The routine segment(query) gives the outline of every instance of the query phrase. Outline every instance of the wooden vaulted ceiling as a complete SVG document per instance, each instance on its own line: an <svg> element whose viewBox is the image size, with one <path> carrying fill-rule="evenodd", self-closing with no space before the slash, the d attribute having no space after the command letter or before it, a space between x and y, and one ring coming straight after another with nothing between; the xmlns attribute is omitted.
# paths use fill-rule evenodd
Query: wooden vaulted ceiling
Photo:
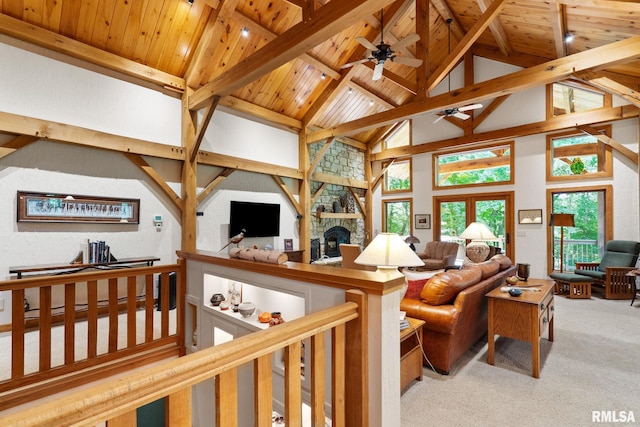
<svg viewBox="0 0 640 427"><path fill-rule="evenodd" d="M214 99L221 105L291 129L307 131L311 141L342 134L365 143L375 142L394 123L421 113L481 100L490 107L492 101L517 91L564 78L593 82L600 88L627 98L637 105L640 49L640 3L624 0L196 0L191 4L185 0L0 0L0 33L114 70L176 93L191 91L191 109L199 109ZM466 74L465 87L435 96L433 90L467 54L506 62L528 70L484 85ZM381 12L384 7L384 41L391 44L414 32L421 38L399 54L424 60L418 69L387 61L383 79L372 81L373 64L369 62L346 68L342 65L362 58L367 51L354 39L361 35L376 44L380 43ZM563 37L570 32L575 38L567 45ZM248 29L249 35L243 38L242 29Z"/></svg>

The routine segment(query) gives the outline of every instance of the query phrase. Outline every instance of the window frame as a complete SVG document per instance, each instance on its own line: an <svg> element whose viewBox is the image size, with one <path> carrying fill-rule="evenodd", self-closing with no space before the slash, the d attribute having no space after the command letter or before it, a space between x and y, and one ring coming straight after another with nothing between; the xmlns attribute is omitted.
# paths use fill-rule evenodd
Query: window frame
<svg viewBox="0 0 640 427"><path fill-rule="evenodd" d="M387 205L391 203L408 202L409 204L409 213L408 219L409 229L408 236L413 234L413 197L407 197L403 198L384 199L381 201L382 217L382 232L388 232L387 213Z"/></svg>
<svg viewBox="0 0 640 427"><path fill-rule="evenodd" d="M463 188L476 188L482 186L507 185L514 184L515 174L515 144L513 140L495 143L479 145L475 147L463 149L458 149L435 152L432 156L432 187L433 191ZM447 156L458 153L462 154L467 152L482 151L491 151L492 148L502 147L506 147L507 145L510 153L509 158L510 179L505 181L491 182L483 182L467 184L443 186L439 185L438 174L439 174L438 159L441 156Z"/></svg>
<svg viewBox="0 0 640 427"><path fill-rule="evenodd" d="M612 149L610 145L606 144L595 137L597 141L596 147L596 151L598 158L598 172L593 172L585 174L553 176L553 139L565 138L573 136L583 136L586 135L578 130L561 132L552 134L547 134L546 139L546 181L571 181L593 179L609 178L613 176L613 160ZM593 127L594 129L603 133L603 135L609 138L611 137L611 125Z"/></svg>
<svg viewBox="0 0 640 427"><path fill-rule="evenodd" d="M388 194L405 193L413 191L412 163L412 157L407 157L409 158L398 159L394 161L389 167L390 168L397 164L400 164L408 162L409 164L409 188L407 189L389 190L387 187L387 181L389 169L386 169L382 180L382 194ZM384 162L382 166L383 168L387 168L387 166L391 161L387 162Z"/></svg>
<svg viewBox="0 0 640 427"><path fill-rule="evenodd" d="M591 111L595 111L612 107L612 97L610 93L606 92L587 84L573 81L560 81L552 83L546 85L546 116L547 120L558 117L569 116L573 114L582 114ZM568 86L572 86L581 90L590 91L604 95L603 96L603 106L589 110L575 112L571 112L559 115L554 115L553 92L553 84L558 84Z"/></svg>
<svg viewBox="0 0 640 427"><path fill-rule="evenodd" d="M399 123L398 125L393 127L382 139L382 150L390 150L402 147L409 147L413 145L413 135L412 131L413 121L414 120L410 119ZM387 142L388 140L393 138L395 135L404 130L405 126L409 127L408 128L408 144L395 146L393 147L388 147Z"/></svg>

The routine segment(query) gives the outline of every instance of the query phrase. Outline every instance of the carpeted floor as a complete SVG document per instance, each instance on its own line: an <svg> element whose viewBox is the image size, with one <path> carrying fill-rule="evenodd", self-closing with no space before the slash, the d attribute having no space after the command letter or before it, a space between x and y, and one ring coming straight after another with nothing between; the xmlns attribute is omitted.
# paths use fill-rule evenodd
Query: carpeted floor
<svg viewBox="0 0 640 427"><path fill-rule="evenodd" d="M589 300L572 300L556 295L554 335L554 342L546 341L546 333L541 341L541 379L531 377L531 344L497 336L495 366L488 365L486 336L460 360L449 375L444 376L425 368L423 381L414 383L402 396L402 427L443 426L582 426L597 424L592 421L592 411L614 411L620 420L624 410L627 420L633 416L636 422L614 423L610 425L640 425L640 302L630 307L630 301L605 300L596 296Z"/></svg>

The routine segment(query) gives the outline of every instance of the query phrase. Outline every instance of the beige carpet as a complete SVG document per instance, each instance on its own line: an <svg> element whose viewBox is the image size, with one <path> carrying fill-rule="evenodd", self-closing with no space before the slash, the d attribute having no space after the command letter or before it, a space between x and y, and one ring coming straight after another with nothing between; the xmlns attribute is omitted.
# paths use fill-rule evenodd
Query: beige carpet
<svg viewBox="0 0 640 427"><path fill-rule="evenodd" d="M39 363L39 331L33 331L25 334L25 373L37 372ZM2 333L0 339L0 380L10 379L11 359L11 333ZM52 330L51 344L52 342L51 363L52 367L63 365L64 359L63 349L64 343L64 326L55 326ZM87 356L87 321L76 322L75 335L75 361L85 360ZM100 317L98 321L98 354L106 354L108 349L108 317ZM127 348L127 332L126 315L120 314L118 320L118 349ZM144 343L145 313L142 309L137 312L136 343ZM154 309L154 339L161 337L161 313ZM176 328L176 310L171 310L169 317L169 334L175 334Z"/></svg>
<svg viewBox="0 0 640 427"><path fill-rule="evenodd" d="M610 301L596 296L589 300L572 300L556 295L554 343L541 339L541 379L531 378L531 344L499 337L496 342L495 367L487 364L487 339L483 339L461 359L447 377L425 368L423 382L414 382L402 397L402 427L445 426L585 426L604 423L592 423L592 411L632 411L636 422L622 425L640 425L640 302L630 307L630 301Z"/></svg>

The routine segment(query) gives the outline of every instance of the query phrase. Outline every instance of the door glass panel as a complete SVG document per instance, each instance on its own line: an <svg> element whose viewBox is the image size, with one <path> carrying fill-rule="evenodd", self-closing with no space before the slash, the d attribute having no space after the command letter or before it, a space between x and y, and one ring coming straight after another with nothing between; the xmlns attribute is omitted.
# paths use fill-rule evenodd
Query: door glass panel
<svg viewBox="0 0 640 427"><path fill-rule="evenodd" d="M466 227L466 202L462 201L456 202L442 202L440 205L440 220L441 224L440 231L440 241L449 241L460 242L465 240L459 240L458 236L463 232Z"/></svg>
<svg viewBox="0 0 640 427"><path fill-rule="evenodd" d="M497 238L497 240L493 242L487 242L488 244L497 246L501 248L503 253L505 252L505 231L506 227L505 222L505 209L506 203L504 199L499 199L495 200L480 200L475 202L475 221L483 222Z"/></svg>

